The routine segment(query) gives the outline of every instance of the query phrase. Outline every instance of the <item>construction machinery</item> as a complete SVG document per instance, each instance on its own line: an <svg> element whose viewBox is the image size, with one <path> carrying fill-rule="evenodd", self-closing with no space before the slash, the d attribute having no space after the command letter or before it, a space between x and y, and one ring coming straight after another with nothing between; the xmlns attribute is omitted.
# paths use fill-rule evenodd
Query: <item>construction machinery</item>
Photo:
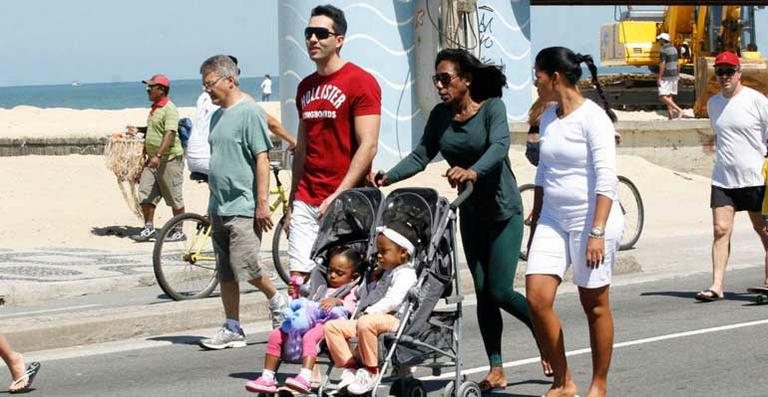
<svg viewBox="0 0 768 397"><path fill-rule="evenodd" d="M602 66L627 66L648 67L652 73L658 72L660 46L656 38L658 34L665 32L669 34L673 46L678 49L682 78L680 84L682 89L693 87L693 106L695 117L707 117L706 105L708 98L720 90L714 75L713 63L715 55L723 51L732 51L740 56L743 84L768 94L768 60L759 53L756 46L755 15L756 6L731 5L709 6L669 6L659 9L636 9L629 7L616 22L602 27L600 37ZM655 76L650 74L642 75L631 74L616 78L607 77L615 99L621 99L615 86L624 86L630 98L632 88L655 83Z"/></svg>

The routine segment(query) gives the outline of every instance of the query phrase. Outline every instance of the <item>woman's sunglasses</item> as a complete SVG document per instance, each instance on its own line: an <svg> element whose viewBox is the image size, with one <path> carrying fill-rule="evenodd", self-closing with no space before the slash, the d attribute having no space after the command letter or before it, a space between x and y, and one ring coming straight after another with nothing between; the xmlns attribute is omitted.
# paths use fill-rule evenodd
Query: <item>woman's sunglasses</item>
<svg viewBox="0 0 768 397"><path fill-rule="evenodd" d="M444 87L450 84L452 80L459 76L445 72L441 73L438 73L432 76L432 80L435 85L439 82Z"/></svg>
<svg viewBox="0 0 768 397"><path fill-rule="evenodd" d="M720 77L724 76L728 76L729 77L734 75L737 71L735 68L716 68L715 70L715 74Z"/></svg>
<svg viewBox="0 0 768 397"><path fill-rule="evenodd" d="M319 40L323 40L326 39L332 35L335 36L340 36L340 34L333 32L326 28L322 27L306 27L304 31L304 35L306 40L310 40L313 35Z"/></svg>

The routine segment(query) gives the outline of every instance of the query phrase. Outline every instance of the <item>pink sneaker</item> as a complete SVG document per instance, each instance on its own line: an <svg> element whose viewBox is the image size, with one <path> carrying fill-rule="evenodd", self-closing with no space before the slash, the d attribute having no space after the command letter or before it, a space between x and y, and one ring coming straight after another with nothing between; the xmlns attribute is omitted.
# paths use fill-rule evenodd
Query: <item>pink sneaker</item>
<svg viewBox="0 0 768 397"><path fill-rule="evenodd" d="M303 394L309 394L312 390L311 386L311 382L299 374L294 377L290 377L286 379L285 384L288 387L293 390Z"/></svg>
<svg viewBox="0 0 768 397"><path fill-rule="evenodd" d="M245 386L246 390L250 392L259 393L263 393L272 394L277 393L277 384L275 380L268 380L261 376L255 380L248 381Z"/></svg>

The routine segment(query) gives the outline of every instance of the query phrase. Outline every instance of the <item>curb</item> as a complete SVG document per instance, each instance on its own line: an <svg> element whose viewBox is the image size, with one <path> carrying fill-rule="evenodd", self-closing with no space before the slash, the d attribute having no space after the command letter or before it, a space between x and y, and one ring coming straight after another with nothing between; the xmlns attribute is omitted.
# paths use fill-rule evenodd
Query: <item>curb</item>
<svg viewBox="0 0 768 397"><path fill-rule="evenodd" d="M0 321L0 329L18 351L37 351L153 336L189 330L215 327L221 324L223 312L219 298L210 298L201 300L170 302L115 308L104 308L77 312L50 314L24 317L13 317ZM264 296L258 292L241 295L241 322L248 323L269 320L268 304ZM614 267L614 275L642 272L641 266L632 255L624 255L619 257ZM474 295L474 285L468 269L461 269L460 274L462 295ZM515 279L515 285L520 286L524 285L524 266L522 262ZM570 281L571 275L570 271L564 276L564 282Z"/></svg>

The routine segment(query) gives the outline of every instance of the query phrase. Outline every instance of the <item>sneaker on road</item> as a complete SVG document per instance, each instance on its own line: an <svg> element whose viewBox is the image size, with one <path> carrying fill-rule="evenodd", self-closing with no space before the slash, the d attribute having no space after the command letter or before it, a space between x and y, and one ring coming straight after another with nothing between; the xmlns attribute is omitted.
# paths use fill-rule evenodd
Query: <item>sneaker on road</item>
<svg viewBox="0 0 768 397"><path fill-rule="evenodd" d="M276 381L274 379L270 380L265 379L263 376L261 376L255 380L248 381L245 386L245 387L249 392L258 393L272 394L277 393L278 390Z"/></svg>
<svg viewBox="0 0 768 397"><path fill-rule="evenodd" d="M273 329L280 327L283 321L283 311L288 305L288 299L286 295L280 292L278 292L271 300L270 298L269 306Z"/></svg>
<svg viewBox="0 0 768 397"><path fill-rule="evenodd" d="M229 348L246 347L246 339L242 329L238 332L234 332L223 326L213 337L200 341L199 345L205 349L218 350Z"/></svg>
<svg viewBox="0 0 768 397"><path fill-rule="evenodd" d="M361 367L356 373L354 382L350 384L347 388L348 394L359 395L363 395L373 390L376 381L376 377L367 370Z"/></svg>
<svg viewBox="0 0 768 397"><path fill-rule="evenodd" d="M299 393L304 394L308 394L312 392L312 386L310 381L299 374L294 377L290 377L286 379L285 384L287 387Z"/></svg>
<svg viewBox="0 0 768 397"><path fill-rule="evenodd" d="M184 241L186 238L185 234L180 230L173 230L170 234L165 237L165 241L172 242Z"/></svg>
<svg viewBox="0 0 768 397"><path fill-rule="evenodd" d="M138 242L145 242L150 240L156 237L157 232L155 228L151 227L145 226L139 234L134 235L130 236L131 239Z"/></svg>

